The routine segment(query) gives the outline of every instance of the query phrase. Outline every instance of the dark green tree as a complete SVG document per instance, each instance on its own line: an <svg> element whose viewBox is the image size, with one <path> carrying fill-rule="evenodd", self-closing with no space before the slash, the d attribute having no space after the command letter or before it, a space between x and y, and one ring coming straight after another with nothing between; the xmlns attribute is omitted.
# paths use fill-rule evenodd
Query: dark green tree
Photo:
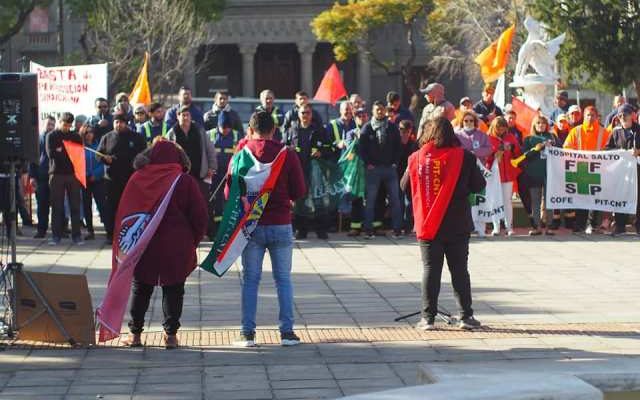
<svg viewBox="0 0 640 400"><path fill-rule="evenodd" d="M565 79L578 81L586 87L609 92L620 92L622 88L633 85L639 98L640 96L640 35L640 0L532 0L529 6L533 16L547 25L551 34L556 35L566 31L567 37L560 51L560 59Z"/></svg>

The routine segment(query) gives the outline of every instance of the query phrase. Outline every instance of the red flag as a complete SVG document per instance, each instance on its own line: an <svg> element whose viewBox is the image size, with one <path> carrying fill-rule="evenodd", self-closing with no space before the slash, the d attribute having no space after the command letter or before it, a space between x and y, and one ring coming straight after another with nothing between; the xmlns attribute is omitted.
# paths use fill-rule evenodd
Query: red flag
<svg viewBox="0 0 640 400"><path fill-rule="evenodd" d="M74 175L85 189L86 187L86 169L85 152L84 147L81 143L74 142L67 140L63 140L63 144L74 169Z"/></svg>
<svg viewBox="0 0 640 400"><path fill-rule="evenodd" d="M522 133L524 138L530 134L531 124L534 117L538 115L538 111L532 108L528 105L519 99L514 96L512 98L512 109L516 114L516 126Z"/></svg>
<svg viewBox="0 0 640 400"><path fill-rule="evenodd" d="M314 100L325 101L335 106L336 102L340 99L347 96L347 92L345 88L339 70L334 62L326 72L320 84L314 97Z"/></svg>

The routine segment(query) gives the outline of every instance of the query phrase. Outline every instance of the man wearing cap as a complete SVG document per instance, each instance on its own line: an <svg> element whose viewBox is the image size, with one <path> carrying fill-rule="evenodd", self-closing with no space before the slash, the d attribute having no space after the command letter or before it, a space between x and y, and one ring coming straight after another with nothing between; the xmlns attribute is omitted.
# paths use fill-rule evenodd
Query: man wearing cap
<svg viewBox="0 0 640 400"><path fill-rule="evenodd" d="M418 129L419 134L423 132L423 126L428 122L439 116L443 116L451 121L455 118L455 108L445 97L445 89L443 85L439 83L431 83L420 91L425 95L428 103L423 110Z"/></svg>
<svg viewBox="0 0 640 400"><path fill-rule="evenodd" d="M484 89L482 93L482 99L475 104L473 109L481 120L490 125L493 119L498 116L503 116L503 112L495 103L493 99L495 91L494 87L490 85L485 85Z"/></svg>
<svg viewBox="0 0 640 400"><path fill-rule="evenodd" d="M159 136L164 137L167 135L168 129L168 125L164 120L165 114L165 110L161 103L154 102L149 105L149 120L142 124L137 131L144 138L147 143L147 146L151 146L154 138Z"/></svg>
<svg viewBox="0 0 640 400"><path fill-rule="evenodd" d="M228 166L236 150L238 142L245 136L244 131L239 131L233 128L233 118L230 112L226 111L221 111L218 115L218 120L217 127L208 131L209 138L214 145L216 152L217 170L212 180L211 189L212 195L219 186L227 173ZM215 226L217 226L222 220L224 208L224 190L218 190L215 194L212 207L208 207ZM213 230L208 233L212 240L215 234L215 230Z"/></svg>
<svg viewBox="0 0 640 400"><path fill-rule="evenodd" d="M618 112L617 116L620 124L614 128L606 146L606 150L613 150L618 149L631 150L636 157L640 155L640 125L634 121L635 111L633 107L627 103L618 108ZM626 214L616 213L614 217L615 219L615 225L613 235L625 233L625 226L628 218ZM639 201L636 210L635 228L637 233L640 234L640 203ZM638 181L638 192L640 196L640 181ZM639 177L640 175L640 165L637 165Z"/></svg>
<svg viewBox="0 0 640 400"><path fill-rule="evenodd" d="M557 94L555 99L556 107L551 113L550 117L550 121L555 122L560 114L567 114L569 110L569 106L568 102L569 98L567 91L559 91Z"/></svg>
<svg viewBox="0 0 640 400"><path fill-rule="evenodd" d="M610 113L605 117L604 124L605 127L608 127L613 124L614 120L614 119L618 114L619 116L619 110L621 106L627 104L626 98L624 96L620 95L616 95L613 100L613 107Z"/></svg>
<svg viewBox="0 0 640 400"><path fill-rule="evenodd" d="M579 106L577 105L571 105L568 110L567 116L570 128L572 129L582 124L582 112Z"/></svg>
<svg viewBox="0 0 640 400"><path fill-rule="evenodd" d="M106 171L105 180L106 184L105 209L105 219L104 223L107 236L107 243L111 243L112 239L116 213L119 202L125 187L130 177L134 173L133 164L133 160L137 154L141 152L147 147L144 138L130 129L128 123L128 116L123 113L119 112L114 114L113 119L114 130L103 136L99 143L97 151L102 154L97 156L106 164Z"/></svg>
<svg viewBox="0 0 640 400"><path fill-rule="evenodd" d="M178 93L179 103L171 107L166 113L165 120L169 128L172 128L177 122L179 109L188 108L191 120L202 128L204 127L204 122L203 113L199 107L192 103L192 92L190 88L186 86L182 86Z"/></svg>
<svg viewBox="0 0 640 400"><path fill-rule="evenodd" d="M239 132L244 130L242 122L237 112L230 107L229 100L229 94L225 91L220 90L216 92L211 110L207 111L204 116L204 127L206 131L218 128L219 116L222 111L227 112L231 122L231 128Z"/></svg>

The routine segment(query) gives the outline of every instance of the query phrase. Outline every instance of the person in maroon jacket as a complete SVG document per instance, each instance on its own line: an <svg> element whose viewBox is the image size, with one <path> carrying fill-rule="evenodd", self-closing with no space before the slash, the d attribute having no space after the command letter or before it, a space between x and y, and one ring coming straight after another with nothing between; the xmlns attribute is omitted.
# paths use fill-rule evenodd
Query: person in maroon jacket
<svg viewBox="0 0 640 400"><path fill-rule="evenodd" d="M206 233L208 211L197 181L188 172L191 166L186 153L178 146L168 141L161 140L137 156L134 161L134 168L139 171L151 164L164 164L179 163L183 168L183 174L178 180L164 216L135 269L132 290L132 299L130 309L131 319L129 323L130 332L128 344L133 347L141 346L141 335L144 325L144 319L155 285L161 286L163 294L162 307L164 318L165 344L167 349L176 348L178 344L176 333L180 326L180 319L182 312L185 281L197 264L196 248Z"/></svg>
<svg viewBox="0 0 640 400"><path fill-rule="evenodd" d="M294 317L293 306L293 287L291 279L293 241L292 221L291 217L292 203L306 194L304 175L300 161L294 150L287 149L284 164L258 224L242 254L241 286L242 294L242 321L241 338L233 345L244 347L255 346L256 315L258 296L258 289L261 277L264 254L268 248L271 261L273 275L278 295L281 343L284 347L298 344L300 340L293 330ZM275 125L272 117L268 112L258 111L251 116L249 124L251 134L245 145L260 163L272 163L285 144L273 140Z"/></svg>

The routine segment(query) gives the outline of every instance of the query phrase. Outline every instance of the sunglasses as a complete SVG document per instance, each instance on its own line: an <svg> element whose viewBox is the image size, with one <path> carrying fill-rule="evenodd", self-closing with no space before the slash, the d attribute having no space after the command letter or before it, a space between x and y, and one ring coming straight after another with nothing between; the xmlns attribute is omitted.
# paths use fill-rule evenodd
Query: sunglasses
<svg viewBox="0 0 640 400"><path fill-rule="evenodd" d="M302 111L304 112L300 112L300 114L305 115L307 115L311 113L308 111Z"/></svg>

